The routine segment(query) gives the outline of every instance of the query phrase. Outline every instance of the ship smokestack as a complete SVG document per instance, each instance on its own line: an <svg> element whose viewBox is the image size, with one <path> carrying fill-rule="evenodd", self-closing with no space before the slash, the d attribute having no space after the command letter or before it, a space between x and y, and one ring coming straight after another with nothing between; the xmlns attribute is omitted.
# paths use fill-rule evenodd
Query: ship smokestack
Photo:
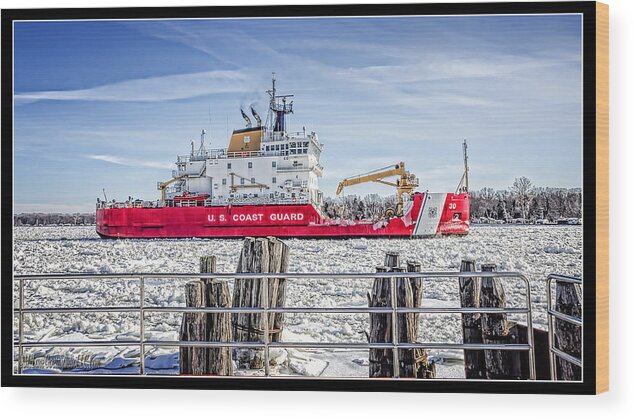
<svg viewBox="0 0 634 420"><path fill-rule="evenodd" d="M250 107L251 111L251 112L257 123L258 128L259 127L262 125L262 121L261 118L254 108L253 106Z"/></svg>
<svg viewBox="0 0 634 420"><path fill-rule="evenodd" d="M246 123L247 128L251 128L252 127L252 123L248 116L245 113L242 108L240 110L243 117Z"/></svg>

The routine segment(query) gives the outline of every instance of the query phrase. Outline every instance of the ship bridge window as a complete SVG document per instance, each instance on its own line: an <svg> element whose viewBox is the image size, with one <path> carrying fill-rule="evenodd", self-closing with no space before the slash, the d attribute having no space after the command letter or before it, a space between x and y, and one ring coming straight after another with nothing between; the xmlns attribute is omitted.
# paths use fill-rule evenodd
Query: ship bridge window
<svg viewBox="0 0 634 420"><path fill-rule="evenodd" d="M277 182L276 177L272 177L272 183L275 184Z"/></svg>
<svg viewBox="0 0 634 420"><path fill-rule="evenodd" d="M230 169L231 169L231 163L227 163L227 168Z"/></svg>
<svg viewBox="0 0 634 420"><path fill-rule="evenodd" d="M227 183L227 182L226 178L223 178L222 181L222 185L226 185Z"/></svg>
<svg viewBox="0 0 634 420"><path fill-rule="evenodd" d="M251 184L255 184L255 179L253 176L250 181L251 181Z"/></svg>
<svg viewBox="0 0 634 420"><path fill-rule="evenodd" d="M276 165L276 161L272 161L272 167L274 167L275 169Z"/></svg>
<svg viewBox="0 0 634 420"><path fill-rule="evenodd" d="M253 166L252 162L248 162L248 167L250 170Z"/></svg>
<svg viewBox="0 0 634 420"><path fill-rule="evenodd" d="M242 177L240 181L241 185L244 185L245 183L245 179L243 178Z"/></svg>

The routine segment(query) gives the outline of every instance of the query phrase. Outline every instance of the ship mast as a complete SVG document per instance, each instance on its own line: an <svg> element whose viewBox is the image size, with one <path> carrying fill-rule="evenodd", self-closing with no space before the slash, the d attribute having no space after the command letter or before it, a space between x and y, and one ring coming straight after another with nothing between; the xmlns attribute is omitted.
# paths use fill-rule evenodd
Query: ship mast
<svg viewBox="0 0 634 420"><path fill-rule="evenodd" d="M469 181L468 177L469 173L468 159L467 148L467 143L465 139L463 142L463 153L464 171L455 193L456 194L465 193L469 193Z"/></svg>
<svg viewBox="0 0 634 420"><path fill-rule="evenodd" d="M287 98L291 98L295 95L277 95L275 72L272 72L272 89L266 91L270 95L269 114L267 119L268 123L268 129L272 132L282 132L286 131L285 116L287 114L293 113L293 101L287 101Z"/></svg>
<svg viewBox="0 0 634 420"><path fill-rule="evenodd" d="M466 138L463 142L463 150L464 166L465 186L465 191L469 193L469 183L468 176L469 172L468 161L467 149L467 145Z"/></svg>

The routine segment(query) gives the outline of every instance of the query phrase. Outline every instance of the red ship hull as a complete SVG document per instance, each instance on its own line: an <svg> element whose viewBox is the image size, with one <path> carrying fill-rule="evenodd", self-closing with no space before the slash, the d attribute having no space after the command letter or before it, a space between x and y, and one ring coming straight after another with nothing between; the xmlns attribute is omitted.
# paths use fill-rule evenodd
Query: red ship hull
<svg viewBox="0 0 634 420"><path fill-rule="evenodd" d="M378 221L366 220L353 221L326 219L311 204L259 205L244 205L143 208L98 208L96 212L96 232L103 238L182 238L199 237L230 238L251 236L260 237L265 236L319 238L364 237L423 237L447 234L463 235L469 233L469 194L417 193L405 208L403 216Z"/></svg>

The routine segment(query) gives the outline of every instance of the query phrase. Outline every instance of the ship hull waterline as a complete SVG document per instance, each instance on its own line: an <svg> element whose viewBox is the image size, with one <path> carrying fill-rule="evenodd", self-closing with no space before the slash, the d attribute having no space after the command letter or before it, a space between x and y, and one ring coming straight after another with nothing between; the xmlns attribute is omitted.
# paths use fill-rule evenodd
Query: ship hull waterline
<svg viewBox="0 0 634 420"><path fill-rule="evenodd" d="M312 204L250 205L138 208L130 207L98 208L96 212L96 230L101 238L231 238L275 236L282 238L329 238L380 237L402 238L429 237L444 235L464 235L469 233L469 212L470 198L468 193L457 194L445 193L416 193L401 217L393 217L388 220L340 220L323 218Z"/></svg>

